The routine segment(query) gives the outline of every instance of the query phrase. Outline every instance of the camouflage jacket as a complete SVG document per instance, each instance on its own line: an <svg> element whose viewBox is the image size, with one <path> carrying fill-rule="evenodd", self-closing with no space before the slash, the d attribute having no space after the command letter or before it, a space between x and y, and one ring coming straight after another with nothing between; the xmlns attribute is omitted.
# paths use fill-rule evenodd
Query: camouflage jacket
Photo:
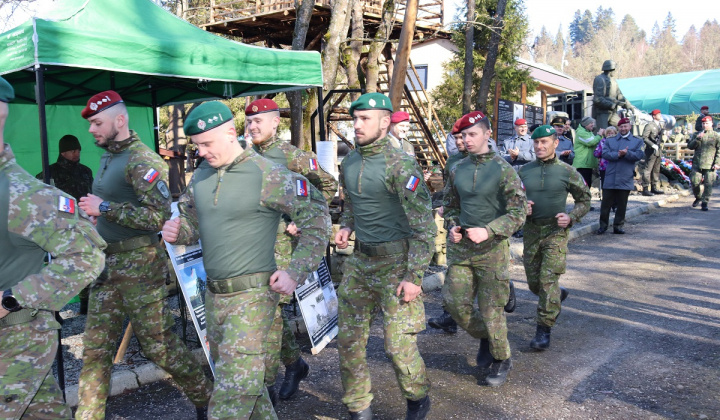
<svg viewBox="0 0 720 420"><path fill-rule="evenodd" d="M171 195L167 186L168 178L168 168L163 159L140 141L135 132L131 131L131 137L121 141L112 141L101 158L100 167L93 185L93 193L110 203L110 210L98 218L98 231L109 243L161 230L164 223L170 216Z"/></svg>
<svg viewBox="0 0 720 420"><path fill-rule="evenodd" d="M247 149L226 167L214 168L204 161L195 172L185 192L178 202L181 223L177 244L192 244L201 238L206 271L211 279L225 279L251 273L274 271L276 267L274 256L277 227L282 214L288 214L302 231L287 271L293 280L301 282L318 266L332 230L326 202L318 190L309 186L306 178L264 158L252 149Z"/></svg>
<svg viewBox="0 0 720 420"><path fill-rule="evenodd" d="M566 204L568 192L572 195L575 203L573 210L568 214L571 219L571 224L580 222L583 216L589 211L591 199L590 191L584 180L575 168L561 161L556 156L545 161L536 160L523 166L518 172L524 186L528 202L533 200L532 215L527 216L528 220L554 219L557 214L566 212Z"/></svg>
<svg viewBox="0 0 720 420"><path fill-rule="evenodd" d="M524 224L526 213L526 197L520 180L515 170L502 158L491 152L483 154L471 154L460 162L450 171L450 175L444 189L444 215L448 230L456 226L469 227L484 227L488 233L488 239L480 244L474 244L467 237L457 244L448 243L455 248L464 248L467 254L459 259L464 260L473 253L491 248L495 242L505 240Z"/></svg>
<svg viewBox="0 0 720 420"><path fill-rule="evenodd" d="M644 144L646 156L660 155L661 153L659 146L662 142L662 131L659 126L657 122L653 120L647 124L644 128L641 136ZM658 150L656 152L652 146L658 146Z"/></svg>
<svg viewBox="0 0 720 420"><path fill-rule="evenodd" d="M406 139L401 139L397 138L388 132L388 137L391 143L395 148L404 152L410 156L414 158L416 157L415 149L413 145Z"/></svg>
<svg viewBox="0 0 720 420"><path fill-rule="evenodd" d="M55 163L49 166L50 176L53 185L78 200L82 197L92 192L93 176L92 170L88 167L78 162L71 162L60 155ZM43 174L42 172L35 176L38 180L43 180Z"/></svg>
<svg viewBox="0 0 720 420"><path fill-rule="evenodd" d="M302 175L309 180L311 184L320 191L328 202L332 200L338 189L338 182L326 169L321 167L317 159L315 153L302 150L290 144L289 142L283 141L274 136L268 140L258 145L253 145L253 148L261 155L275 163L280 164L287 168L291 171Z"/></svg>
<svg viewBox="0 0 720 420"><path fill-rule="evenodd" d="M93 227L87 216L77 205L75 199L55 188L40 182L18 166L9 145L5 144L4 152L0 152L0 274L0 291L10 288L22 307L52 311L58 311L73 297L97 277L104 266L105 257L102 251L107 245ZM52 256L49 265L43 262L46 252Z"/></svg>
<svg viewBox="0 0 720 420"><path fill-rule="evenodd" d="M407 239L409 247L407 260L408 264L404 280L421 285L424 274L432 256L436 226L432 215L430 194L416 160L405 153L393 147L387 136L368 145L358 147L349 153L342 162L340 172L340 185L344 195L345 205L340 224L355 231L357 240L368 243L376 243Z"/></svg>
<svg viewBox="0 0 720 420"><path fill-rule="evenodd" d="M692 138L688 143L688 148L696 151L695 152L693 158L693 170L701 170L710 169L715 165L720 165L720 135L712 130L707 130L702 137L698 137L699 133L695 133Z"/></svg>

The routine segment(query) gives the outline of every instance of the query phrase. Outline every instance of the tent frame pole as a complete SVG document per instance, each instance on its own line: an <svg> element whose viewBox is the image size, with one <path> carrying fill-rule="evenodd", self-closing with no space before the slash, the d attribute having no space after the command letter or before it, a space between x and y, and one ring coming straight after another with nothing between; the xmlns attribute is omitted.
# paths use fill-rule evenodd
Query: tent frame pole
<svg viewBox="0 0 720 420"><path fill-rule="evenodd" d="M157 101L157 91L150 86L151 91L151 95L153 114L153 130L154 138L155 152L159 154L160 150L159 124L159 120L158 113L159 113Z"/></svg>
<svg viewBox="0 0 720 420"><path fill-rule="evenodd" d="M49 158L48 141L47 122L45 104L46 106L46 99L44 75L44 69L42 65L36 63L35 67L36 89L35 95L38 106L39 124L40 131L41 153L43 172L43 180L46 184L50 184Z"/></svg>

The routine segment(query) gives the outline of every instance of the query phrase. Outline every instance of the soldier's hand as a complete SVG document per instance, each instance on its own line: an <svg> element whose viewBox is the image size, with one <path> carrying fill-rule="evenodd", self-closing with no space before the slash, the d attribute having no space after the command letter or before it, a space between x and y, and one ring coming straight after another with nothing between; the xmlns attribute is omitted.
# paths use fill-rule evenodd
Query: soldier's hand
<svg viewBox="0 0 720 420"><path fill-rule="evenodd" d="M167 220L164 224L162 230L162 235L164 240L170 243L174 243L178 239L180 228L180 218L172 218L174 219Z"/></svg>
<svg viewBox="0 0 720 420"><path fill-rule="evenodd" d="M488 239L489 237L487 230L484 228L467 228L466 230L468 238L474 243L478 244Z"/></svg>
<svg viewBox="0 0 720 420"><path fill-rule="evenodd" d="M10 312L5 309L1 307L0 308L0 319L4 318L4 317L10 313Z"/></svg>
<svg viewBox="0 0 720 420"><path fill-rule="evenodd" d="M571 151L569 150L564 150L566 151L562 151L561 154L563 156L567 156L569 155Z"/></svg>
<svg viewBox="0 0 720 420"><path fill-rule="evenodd" d="M95 216L90 216L90 220L93 225L96 226L97 226L97 217Z"/></svg>
<svg viewBox="0 0 720 420"><path fill-rule="evenodd" d="M425 182L427 182L431 176L433 174L430 171L426 170L424 170L423 173L423 177Z"/></svg>
<svg viewBox="0 0 720 420"><path fill-rule="evenodd" d="M343 249L347 248L349 238L352 232L349 228L342 228L335 234L335 244L338 249Z"/></svg>
<svg viewBox="0 0 720 420"><path fill-rule="evenodd" d="M461 227L459 226L454 226L453 228L448 231L448 236L450 240L454 243L456 243L460 242L463 236L461 232L460 233Z"/></svg>
<svg viewBox="0 0 720 420"><path fill-rule="evenodd" d="M271 275L270 280L270 288L277 293L288 295L293 294L297 286L297 282L292 279L286 271L278 270Z"/></svg>
<svg viewBox="0 0 720 420"><path fill-rule="evenodd" d="M558 220L557 221L559 227L564 228L568 227L571 221L571 219L568 214L564 213L559 213L554 217Z"/></svg>
<svg viewBox="0 0 720 420"><path fill-rule="evenodd" d="M628 148L624 148L626 149L619 150L618 153L618 158L621 158L625 156L628 150Z"/></svg>
<svg viewBox="0 0 720 420"><path fill-rule="evenodd" d="M532 207L534 204L535 203L531 200L527 200L526 212L527 216L533 215L532 214Z"/></svg>
<svg viewBox="0 0 720 420"><path fill-rule="evenodd" d="M402 292L402 298L404 302L410 302L414 300L422 291L421 286L416 285L410 282L403 280L397 288L396 290L396 294L399 298Z"/></svg>
<svg viewBox="0 0 720 420"><path fill-rule="evenodd" d="M99 206L103 201L103 199L97 196L89 193L86 197L81 197L79 203L79 207L83 210L90 216L100 216Z"/></svg>
<svg viewBox="0 0 720 420"><path fill-rule="evenodd" d="M296 223L292 222L287 225L286 230L287 233L293 236L300 236L301 230L297 228Z"/></svg>

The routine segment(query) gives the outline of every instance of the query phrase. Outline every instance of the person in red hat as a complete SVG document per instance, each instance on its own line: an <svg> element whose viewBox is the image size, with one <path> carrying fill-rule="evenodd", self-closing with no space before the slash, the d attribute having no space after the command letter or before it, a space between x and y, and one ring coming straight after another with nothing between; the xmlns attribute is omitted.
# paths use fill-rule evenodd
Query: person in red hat
<svg viewBox="0 0 720 420"><path fill-rule="evenodd" d="M272 99L259 99L250 103L245 109L246 119L246 128L256 152L268 159L306 177L311 184L321 192L327 201L332 200L338 189L338 183L333 175L321 167L315 153L302 150L278 138L277 131L280 121L279 107ZM302 358L285 312L283 308L292 301L292 295L281 296L277 309L274 322L267 339L268 349L266 356L265 384L274 406L279 398L285 400L291 398L298 390L300 381L306 378L309 372L309 366ZM290 216L284 214L279 226L275 248L275 258L280 270L285 269L290 262L290 256L297 243L297 237L301 234ZM285 367L285 377L279 389L274 385L281 361Z"/></svg>
<svg viewBox="0 0 720 420"><path fill-rule="evenodd" d="M517 169L518 167L535 160L535 153L533 147L533 142L528 133L528 126L525 119L521 118L514 122L515 135L503 141L503 149L501 153L507 162Z"/></svg>
<svg viewBox="0 0 720 420"><path fill-rule="evenodd" d="M484 379L488 386L500 386L505 382L512 365L504 307L510 299L509 258L509 237L524 224L526 213L526 197L520 180L515 170L502 158L489 149L488 142L491 130L488 118L482 112L476 111L465 115L459 125L468 154L467 158L463 159L451 170L443 192L444 216L448 231L448 269L443 291L444 306L455 321L473 337L480 340L476 361L479 367L487 372Z"/></svg>
<svg viewBox="0 0 720 420"><path fill-rule="evenodd" d="M688 148L695 151L693 158L692 165L691 181L695 198L692 207L696 207L702 203L702 211L708 211L708 203L712 193L712 187L716 177L716 170L720 169L720 135L712 130L712 117L708 115L702 118L703 131L694 134L692 138L688 144ZM703 191L701 195L701 183L703 186Z"/></svg>
<svg viewBox="0 0 720 420"><path fill-rule="evenodd" d="M608 228L611 208L615 203L616 209L613 225L613 234L625 234L623 229L629 193L635 189L634 174L636 162L643 158L644 154L642 149L643 143L642 139L633 136L631 132L631 121L627 118L622 118L618 123L619 132L616 136L606 139L602 149L602 158L607 161L602 197L599 228L595 233L604 234Z"/></svg>
<svg viewBox="0 0 720 420"><path fill-rule="evenodd" d="M650 196L664 194L660 187L660 165L662 156L660 148L662 144L663 127L661 127L662 115L660 109L656 109L651 112L652 120L643 128L642 139L645 145L645 154L644 161L640 166L642 177L643 196Z"/></svg>
<svg viewBox="0 0 720 420"><path fill-rule="evenodd" d="M171 329L175 322L166 304L167 289L165 283L167 272L167 259L164 248L157 235L166 220L170 218L172 197L168 188L168 168L163 159L144 144L129 126L128 112L120 95L113 91L105 91L91 97L80 115L89 121L89 130L98 146L105 149L92 188L92 193L80 199L79 207L97 220L97 231L107 243L105 271L90 292L84 339L83 367L79 379L79 400L77 418L104 418L110 383L110 371L118 337L122 332L123 320L129 316L135 334L146 356L160 367L169 373L196 407L198 416L203 419L212 390L212 383L207 379L187 347Z"/></svg>
<svg viewBox="0 0 720 420"><path fill-rule="evenodd" d="M416 156L414 147L410 142L407 137L410 127L410 116L407 112L401 111L396 111L391 116L391 122L388 134L391 144L414 158Z"/></svg>
<svg viewBox="0 0 720 420"><path fill-rule="evenodd" d="M695 132L699 132L704 131L702 119L707 116L709 116L709 107L707 106L702 106L700 112L700 116L696 119L695 124Z"/></svg>

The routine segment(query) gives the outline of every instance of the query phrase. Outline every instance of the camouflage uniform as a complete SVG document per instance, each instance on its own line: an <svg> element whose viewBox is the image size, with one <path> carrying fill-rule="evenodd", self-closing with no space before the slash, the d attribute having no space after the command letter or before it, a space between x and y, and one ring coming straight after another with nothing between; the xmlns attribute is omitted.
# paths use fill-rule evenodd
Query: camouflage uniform
<svg viewBox="0 0 720 420"><path fill-rule="evenodd" d="M388 132L388 137L390 142L395 148L404 152L408 155L414 158L416 157L415 149L413 145L411 144L409 140L405 139L400 139L389 133Z"/></svg>
<svg viewBox="0 0 720 420"><path fill-rule="evenodd" d="M642 179L642 186L644 190L651 188L655 191L660 189L660 165L662 156L660 147L662 142L661 137L662 131L657 121L653 120L646 125L643 130L642 137L644 144L644 162L640 168Z"/></svg>
<svg viewBox="0 0 720 420"><path fill-rule="evenodd" d="M477 245L465 236L458 244L448 240L448 274L442 291L445 307L459 325L475 338L489 339L491 355L497 360L510 359L510 352L504 307L509 297L509 237L522 226L525 215L526 198L516 171L502 158L491 152L483 154L471 154L452 169L444 190L445 217L448 230L456 226L469 227L485 227L488 232L489 238ZM474 308L474 303L477 298L478 308Z"/></svg>
<svg viewBox="0 0 720 420"><path fill-rule="evenodd" d="M321 191L326 200L331 200L337 191L338 183L332 175L320 166L314 153L302 150L274 136L264 142L253 146L256 152L270 160L306 177L314 187ZM292 295L282 295L275 316L275 320L266 341L270 344L267 352L265 382L267 386L271 386L275 383L280 363L286 366L290 365L300 358L300 349L282 308L292 300ZM291 218L284 214L277 231L277 238L275 248L275 257L278 269L283 270L288 267L292 252L297 244L297 239L286 232L287 225L291 222Z"/></svg>
<svg viewBox="0 0 720 420"><path fill-rule="evenodd" d="M524 250L523 259L529 288L539 299L537 310L537 324L553 328L561 309L559 275L565 272L568 236L568 232L573 223L579 223L584 215L589 211L591 198L589 189L582 177L572 166L560 161L556 156L546 161L537 160L522 167L518 173L525 188L528 201L534 201L532 215L527 216L523 235ZM573 210L569 214L572 223L566 228L558 227L555 215L566 212L566 203L568 192L572 195L575 202Z"/></svg>
<svg viewBox="0 0 720 420"><path fill-rule="evenodd" d="M424 363L417 348L416 334L425 329L424 305L421 296L406 304L396 294L397 286L404 280L419 286L431 258L436 228L431 211L430 195L415 159L393 147L387 136L372 143L353 150L342 162L340 183L345 195L345 208L340 224L355 231L356 239L355 252L345 263L343 280L338 292L339 304L339 322L338 347L342 382L345 393L342 400L351 412L359 412L369 407L372 399L370 378L366 358L366 348L371 323L377 309L382 310L386 354L390 357L403 397L415 401L427 396L430 385L426 375Z"/></svg>
<svg viewBox="0 0 720 420"><path fill-rule="evenodd" d="M716 171L711 168L715 165L720 165L720 134L710 129L704 133L702 138L698 137L696 132L688 144L689 149L695 150L692 167L691 180L694 195L696 199L700 200L704 203L708 203L712 193L712 186L716 176ZM700 185L705 186L701 196Z"/></svg>
<svg viewBox="0 0 720 420"><path fill-rule="evenodd" d="M256 419L277 419L264 384L266 353L268 349L266 337L271 327L278 304L278 294L269 289L268 279L277 268L273 257L278 223L282 214L290 214L302 232L287 271L292 279L298 281L306 278L318 265L331 231L329 215L325 201L317 190L308 186L305 178L267 160L248 148L230 164L220 168L212 168L206 161L200 165L178 205L181 223L177 244L190 244L201 239L208 282L206 314L208 322L208 338L216 369L216 380L209 409L209 418ZM256 282L224 293L212 290L211 283L225 283L251 277L259 278Z"/></svg>
<svg viewBox="0 0 720 420"><path fill-rule="evenodd" d="M77 200L86 195L92 192L93 177L92 170L85 165L65 159L61 154L55 163L49 166L50 176L53 185L63 191L71 195ZM43 172L36 175L37 179L43 180Z"/></svg>
<svg viewBox="0 0 720 420"><path fill-rule="evenodd" d="M98 217L98 232L108 243L105 272L91 289L84 341L83 366L79 381L79 403L76 419L104 419L112 367L112 360L125 317L129 316L135 334L146 356L170 374L193 403L199 407L206 406L213 386L183 342L171 330L175 321L166 304L167 290L165 283L167 272L166 254L156 235L170 215L170 195L167 188L168 170L163 160L140 141L133 131L131 137L121 141L112 141L103 155L93 189L96 195L110 202L110 210Z"/></svg>
<svg viewBox="0 0 720 420"><path fill-rule="evenodd" d="M71 413L64 401L59 387L51 371L58 344L57 330L61 328L51 312L60 310L72 297L97 277L104 263L104 255L101 251L106 245L73 199L54 188L39 182L17 165L9 145L5 144L4 151L0 153L0 274L0 290L10 289L23 309L0 318L0 418L7 419L31 418L71 418ZM44 265L43 260L48 251L52 256L51 264Z"/></svg>

